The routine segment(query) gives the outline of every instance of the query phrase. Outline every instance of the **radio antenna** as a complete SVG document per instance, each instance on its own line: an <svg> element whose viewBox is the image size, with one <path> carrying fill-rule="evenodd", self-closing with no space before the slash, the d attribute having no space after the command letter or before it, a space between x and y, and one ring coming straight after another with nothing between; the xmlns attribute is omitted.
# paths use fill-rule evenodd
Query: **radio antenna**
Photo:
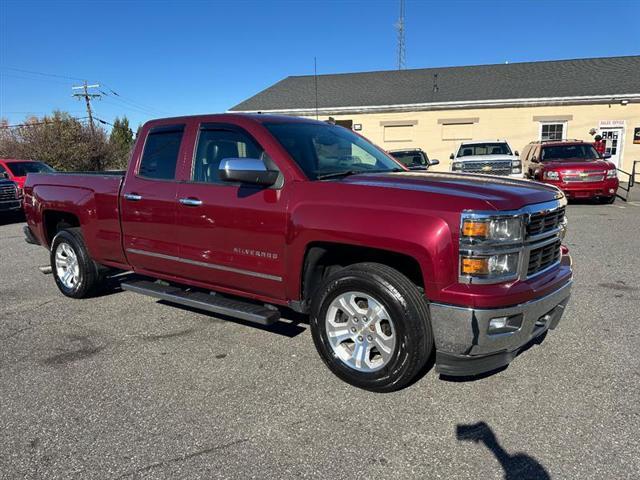
<svg viewBox="0 0 640 480"><path fill-rule="evenodd" d="M317 59L314 55L314 76L315 96L315 104L316 120L318 120L318 87L317 66Z"/></svg>

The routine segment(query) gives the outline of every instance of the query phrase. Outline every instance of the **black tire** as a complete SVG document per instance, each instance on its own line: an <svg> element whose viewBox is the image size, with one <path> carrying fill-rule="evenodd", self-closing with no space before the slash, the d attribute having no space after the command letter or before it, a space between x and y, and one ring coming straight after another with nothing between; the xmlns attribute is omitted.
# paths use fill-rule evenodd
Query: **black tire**
<svg viewBox="0 0 640 480"><path fill-rule="evenodd" d="M50 253L50 259L53 277L59 289L65 296L78 299L89 297L95 294L103 280L103 276L100 266L95 262L90 257L82 236L80 228L68 228L57 233L52 242ZM77 257L77 261L79 274L77 283L71 287L65 286L62 280L59 276L55 258L58 247L63 243L71 248Z"/></svg>
<svg viewBox="0 0 640 480"><path fill-rule="evenodd" d="M405 276L396 270L385 265L373 263L360 263L345 268L328 277L316 291L311 306L310 326L315 346L323 360L334 374L346 382L357 387L376 392L388 392L398 390L410 384L423 369L432 354L434 347L428 305L419 289ZM378 370L370 372L361 372L344 363L334 352L327 335L326 326L327 312L333 300L342 294L351 291L364 293L372 297L387 310L392 320L396 336L396 346L388 362Z"/></svg>
<svg viewBox="0 0 640 480"><path fill-rule="evenodd" d="M614 194L613 196L607 197L600 197L599 201L600 201L601 204L613 204L615 201L616 197Z"/></svg>

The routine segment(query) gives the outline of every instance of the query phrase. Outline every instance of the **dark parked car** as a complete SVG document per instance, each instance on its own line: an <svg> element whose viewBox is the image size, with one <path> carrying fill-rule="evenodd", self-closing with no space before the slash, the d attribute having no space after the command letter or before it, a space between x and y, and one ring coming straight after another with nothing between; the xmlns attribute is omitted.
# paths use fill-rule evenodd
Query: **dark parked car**
<svg viewBox="0 0 640 480"><path fill-rule="evenodd" d="M435 159L429 159L425 151L419 148L414 149L396 150L390 151L389 154L393 156L397 160L407 167L412 170L427 170L430 166L439 164L439 160Z"/></svg>

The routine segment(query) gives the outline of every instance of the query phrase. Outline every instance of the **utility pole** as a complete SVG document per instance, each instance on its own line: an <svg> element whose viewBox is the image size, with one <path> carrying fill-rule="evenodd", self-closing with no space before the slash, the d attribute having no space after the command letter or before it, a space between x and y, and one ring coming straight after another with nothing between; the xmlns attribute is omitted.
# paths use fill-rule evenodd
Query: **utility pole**
<svg viewBox="0 0 640 480"><path fill-rule="evenodd" d="M400 6L400 13L399 18L395 26L397 33L397 39L398 43L397 48L397 53L398 71L406 68L405 36L405 4L404 0L399 0Z"/></svg>
<svg viewBox="0 0 640 480"><path fill-rule="evenodd" d="M79 98L83 97L85 100L88 118L92 136L95 136L95 129L93 120L93 116L91 106L91 100L96 98L100 98L102 96L98 93L90 93L89 90L90 89L100 88L100 84L88 85L85 80L82 86L72 86L72 90L82 90L77 93L73 93L73 97Z"/></svg>
<svg viewBox="0 0 640 480"><path fill-rule="evenodd" d="M86 105L87 112L91 134L92 141L95 141L96 135L91 106L91 100L102 97L100 93L94 93L89 91L89 89L96 89L101 86L98 84L88 85L86 80L81 86L72 86L72 90L80 91L72 94L73 96L79 99L84 98ZM100 156L94 152L92 159L92 163L94 163L96 171L102 171L102 165Z"/></svg>

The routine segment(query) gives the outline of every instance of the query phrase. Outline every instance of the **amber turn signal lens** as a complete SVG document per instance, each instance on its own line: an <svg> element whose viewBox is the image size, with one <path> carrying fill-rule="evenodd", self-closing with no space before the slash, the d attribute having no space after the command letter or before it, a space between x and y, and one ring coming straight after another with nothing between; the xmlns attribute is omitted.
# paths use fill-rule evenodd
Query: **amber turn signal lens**
<svg viewBox="0 0 640 480"><path fill-rule="evenodd" d="M464 220L462 232L464 236L471 237L481 237L486 238L489 234L489 222L484 221Z"/></svg>
<svg viewBox="0 0 640 480"><path fill-rule="evenodd" d="M475 258L463 257L461 263L461 274L466 275L487 275L489 272L489 258Z"/></svg>

